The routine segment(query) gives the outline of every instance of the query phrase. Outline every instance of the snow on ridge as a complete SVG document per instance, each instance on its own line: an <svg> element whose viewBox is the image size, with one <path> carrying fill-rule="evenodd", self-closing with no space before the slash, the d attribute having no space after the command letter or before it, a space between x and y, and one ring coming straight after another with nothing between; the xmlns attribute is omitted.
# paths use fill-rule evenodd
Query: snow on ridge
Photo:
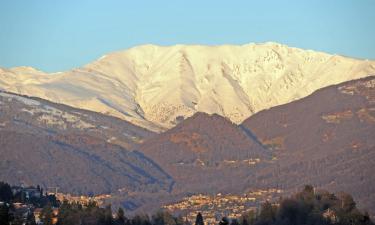
<svg viewBox="0 0 375 225"><path fill-rule="evenodd" d="M22 79L2 83L3 80L10 79L6 72L0 75L0 88L8 91L30 95L81 108L109 114L126 120L149 129L157 127L169 128L175 125L177 118L186 118L199 111L209 113L216 113L229 118L238 124L255 112L304 97L316 90L330 85L375 74L375 61L361 60L307 50L303 50L272 42L257 44L207 46L201 45L184 45L168 46L144 45L106 55L80 69L76 69L50 76L37 73L34 78L38 82L32 82L33 76L28 73L29 82L23 84Z"/></svg>

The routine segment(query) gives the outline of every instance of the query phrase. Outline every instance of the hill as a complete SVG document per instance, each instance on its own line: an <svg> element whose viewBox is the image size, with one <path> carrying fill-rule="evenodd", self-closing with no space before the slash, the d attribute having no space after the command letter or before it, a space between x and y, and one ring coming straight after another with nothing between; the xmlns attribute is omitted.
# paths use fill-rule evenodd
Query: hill
<svg viewBox="0 0 375 225"><path fill-rule="evenodd" d="M216 114L210 115L203 113L196 113L196 114L180 123L175 127L161 134L152 137L140 145L137 149L155 161L168 173L175 179L176 183L174 192L211 192L229 190L233 191L239 189L243 183L242 178L250 173L258 164L271 159L270 151L264 148L251 136L245 131L233 123L223 117Z"/></svg>
<svg viewBox="0 0 375 225"><path fill-rule="evenodd" d="M294 190L307 182L319 187L335 191L344 191L350 193L358 200L360 206L369 210L374 214L375 186L375 164L372 160L375 156L375 76L366 78L351 81L321 89L309 96L297 101L262 111L250 117L241 125L251 130L265 146L272 150L274 161L256 172L256 176L249 176L248 183L256 181L257 185L267 187L274 186L286 190Z"/></svg>
<svg viewBox="0 0 375 225"><path fill-rule="evenodd" d="M59 187L61 192L66 192L76 194L96 194L113 192L122 189L142 191L155 191L162 190L169 191L173 184L173 179L151 160L139 152L126 150L137 143L142 142L144 138L153 135L151 132L115 118L62 105L35 98L31 98L10 93L0 92L0 153L1 157L0 170L0 179L19 185L39 184L45 187Z"/></svg>

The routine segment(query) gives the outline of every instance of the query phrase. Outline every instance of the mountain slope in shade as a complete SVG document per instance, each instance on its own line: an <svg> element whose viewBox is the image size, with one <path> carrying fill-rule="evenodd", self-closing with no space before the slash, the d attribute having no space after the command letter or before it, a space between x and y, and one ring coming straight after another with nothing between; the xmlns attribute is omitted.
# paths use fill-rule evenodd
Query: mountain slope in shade
<svg viewBox="0 0 375 225"><path fill-rule="evenodd" d="M15 184L21 184L32 185L39 184L45 187L59 187L61 192L66 192L76 194L95 194L115 192L119 189L134 191L145 191L151 192L161 190L170 191L174 181L159 166L139 152L135 151L128 151L126 147L130 147L153 134L148 131L112 117L53 103L40 99L8 93L0 92L0 179Z"/></svg>
<svg viewBox="0 0 375 225"><path fill-rule="evenodd" d="M308 95L319 88L362 77L375 73L375 62L350 58L294 48L274 43L250 44L240 46L226 45L219 46L179 45L167 47L146 45L106 55L84 67L61 73L47 74L28 67L22 67L0 70L0 88L7 91L40 97L54 102L67 104L76 107L110 114L152 130L159 130L175 126L181 118L187 118L197 112L215 113L226 117L235 123L239 123L254 113L270 107L290 102Z"/></svg>
<svg viewBox="0 0 375 225"><path fill-rule="evenodd" d="M154 133L117 118L90 111L70 107L66 105L53 103L39 98L19 95L0 91L1 104L2 120L6 124L15 119L39 128L47 129L51 132L58 133L66 133L77 132L87 134L127 148L131 148L135 144L141 143L145 139L155 134Z"/></svg>
<svg viewBox="0 0 375 225"><path fill-rule="evenodd" d="M287 190L293 190L307 183L337 191L345 191L353 194L358 201L360 206L370 211L375 216L375 174L375 164L374 160L375 154L375 76L357 80L351 81L319 90L307 97L297 101L262 111L250 117L241 125L253 131L263 144L272 149L274 158L273 163L257 171L255 176L249 176L249 182L256 181L257 185L268 187L277 186Z"/></svg>
<svg viewBox="0 0 375 225"><path fill-rule="evenodd" d="M193 192L228 190L236 190L241 187L243 175L248 175L257 164L271 159L270 152L266 149L239 127L223 117L215 114L211 115L204 113L197 113L166 132L150 138L138 147L139 150L159 164L164 170L174 178L176 182L175 189L176 192L184 191Z"/></svg>

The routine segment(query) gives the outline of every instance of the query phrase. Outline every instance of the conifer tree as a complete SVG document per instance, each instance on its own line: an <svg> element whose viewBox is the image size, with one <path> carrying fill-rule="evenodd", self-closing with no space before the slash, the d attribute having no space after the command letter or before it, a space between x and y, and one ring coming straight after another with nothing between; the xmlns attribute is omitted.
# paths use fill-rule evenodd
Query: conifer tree
<svg viewBox="0 0 375 225"><path fill-rule="evenodd" d="M3 225L8 225L9 223L9 207L5 204L1 205L0 206L0 223L1 225L5 224Z"/></svg>
<svg viewBox="0 0 375 225"><path fill-rule="evenodd" d="M120 207L119 207L116 218L116 224L120 225L124 225L126 220L125 213L124 215L124 210Z"/></svg>
<svg viewBox="0 0 375 225"><path fill-rule="evenodd" d="M199 212L196 217L195 225L204 225L204 222L202 214Z"/></svg>

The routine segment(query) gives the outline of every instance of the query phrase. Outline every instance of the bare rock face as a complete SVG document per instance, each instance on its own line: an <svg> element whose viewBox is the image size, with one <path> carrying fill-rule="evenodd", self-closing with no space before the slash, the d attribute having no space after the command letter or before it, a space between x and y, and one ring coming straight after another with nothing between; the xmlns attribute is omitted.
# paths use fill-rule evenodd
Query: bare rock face
<svg viewBox="0 0 375 225"><path fill-rule="evenodd" d="M274 106L287 103L306 96L318 89L330 85L375 74L375 62L350 58L294 48L274 43L250 44L239 46L226 45L218 46L179 45L167 47L147 45L109 54L81 68L59 73L47 74L29 67L22 67L0 70L0 88L7 91L39 97L79 108L110 114L154 131L159 131L176 126L180 117L187 118L197 112L215 113L228 118L233 122L239 123L254 113Z"/></svg>
<svg viewBox="0 0 375 225"><path fill-rule="evenodd" d="M329 189L335 191L344 191L353 194L358 201L361 208L369 210L371 214L375 215L375 194L375 164L374 160L375 154L375 77L373 76L321 89L309 96L300 100L259 112L244 121L242 125L253 131L260 141L273 152L273 163L266 166L256 172L256 176L249 176L248 180L266 186L277 186L286 190L293 190L308 183L318 187Z"/></svg>

